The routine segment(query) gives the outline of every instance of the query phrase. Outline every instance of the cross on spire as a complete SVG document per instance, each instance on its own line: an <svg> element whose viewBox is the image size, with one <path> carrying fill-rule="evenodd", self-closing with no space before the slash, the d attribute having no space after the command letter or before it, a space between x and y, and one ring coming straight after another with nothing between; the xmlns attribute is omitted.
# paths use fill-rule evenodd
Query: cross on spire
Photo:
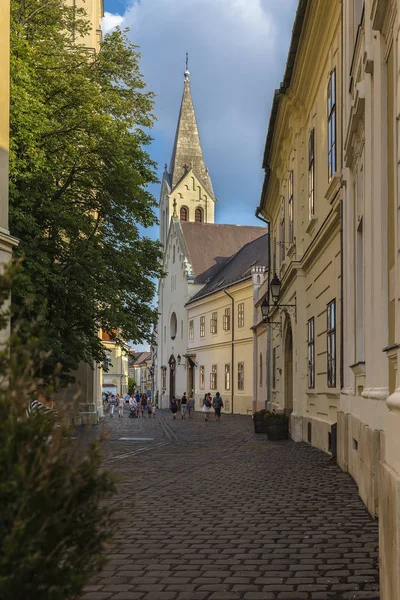
<svg viewBox="0 0 400 600"><path fill-rule="evenodd" d="M190 71L188 69L188 52L186 52L186 68L184 73L185 81L185 82L189 82L190 75Z"/></svg>

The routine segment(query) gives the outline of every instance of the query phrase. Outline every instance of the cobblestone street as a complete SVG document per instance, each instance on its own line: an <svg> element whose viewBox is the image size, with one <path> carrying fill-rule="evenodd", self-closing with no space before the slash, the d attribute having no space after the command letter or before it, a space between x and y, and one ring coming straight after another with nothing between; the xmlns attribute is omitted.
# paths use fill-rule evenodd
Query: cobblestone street
<svg viewBox="0 0 400 600"><path fill-rule="evenodd" d="M200 413L190 420L173 420L169 413L159 413L155 419L129 419L127 408L123 419L107 417L106 425L111 428L111 438L105 443L106 464L119 478L119 495L115 498L114 545L105 568L85 590L83 600L278 600L379 599L378 570L378 523L372 520L358 496L356 486L326 455L306 445L290 442L268 442L264 435L254 435L250 417L222 416L221 423L205 422Z"/></svg>

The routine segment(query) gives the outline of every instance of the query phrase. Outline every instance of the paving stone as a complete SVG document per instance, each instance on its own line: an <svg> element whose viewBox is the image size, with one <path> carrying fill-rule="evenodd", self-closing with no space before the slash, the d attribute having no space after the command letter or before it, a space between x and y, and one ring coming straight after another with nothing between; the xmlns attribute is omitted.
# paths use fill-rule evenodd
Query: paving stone
<svg viewBox="0 0 400 600"><path fill-rule="evenodd" d="M378 556L378 523L372 520L359 498L354 480L331 464L329 457L306 444L295 444L290 440L272 443L253 434L251 420L247 417L224 415L219 428L206 426L198 413L189 421L172 420L170 414L159 411L157 419L117 420L105 423L110 429L110 438L104 442L104 464L117 474L120 487L116 503L125 507L125 512L111 523L116 535L107 555L112 559L99 574L93 577L81 596L81 600L270 600L371 600L379 597ZM131 437L134 429L135 436L153 438L145 458L127 454L127 446L134 450L135 446L120 441L119 437ZM156 514L148 510L149 498L163 500ZM221 498L221 509L216 520L211 506L215 498ZM95 427L83 435L96 436ZM210 511L205 518L204 506L210 504ZM166 438L165 427L175 435ZM154 445L161 442L169 444L162 447Z"/></svg>

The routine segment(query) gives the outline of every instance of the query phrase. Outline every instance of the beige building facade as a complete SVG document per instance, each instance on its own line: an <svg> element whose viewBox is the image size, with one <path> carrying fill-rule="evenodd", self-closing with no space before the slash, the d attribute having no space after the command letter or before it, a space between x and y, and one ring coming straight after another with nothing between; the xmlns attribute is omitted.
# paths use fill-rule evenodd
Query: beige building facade
<svg viewBox="0 0 400 600"><path fill-rule="evenodd" d="M1 83L0 88L0 270L10 262L13 247L17 245L17 240L9 234L8 210L9 204L9 182L8 178L9 168L9 118L10 96L10 4L6 1L0 2L0 79Z"/></svg>
<svg viewBox="0 0 400 600"><path fill-rule="evenodd" d="M270 223L270 251L269 296L269 324L265 326L269 349L269 407L291 414L291 435L294 440L307 442L329 453L335 443L335 427L340 394L341 280L340 215L342 194L340 161L341 135L341 3L337 0L326 2L300 0L297 11L283 84L275 93L267 137L263 164L265 178L258 214ZM281 284L279 299L275 305L270 291L274 280ZM261 351L266 345L255 335ZM255 378L259 381L265 376L258 371ZM264 325L256 327L256 334Z"/></svg>
<svg viewBox="0 0 400 600"><path fill-rule="evenodd" d="M386 600L400 600L400 286L400 215L399 182L400 54L400 1L369 0L363 1L352 0L345 4L343 15L343 133L343 184L344 204L343 225L344 291L344 378L338 416L338 461L342 469L349 472L357 483L360 495L372 515L379 517L381 599Z"/></svg>

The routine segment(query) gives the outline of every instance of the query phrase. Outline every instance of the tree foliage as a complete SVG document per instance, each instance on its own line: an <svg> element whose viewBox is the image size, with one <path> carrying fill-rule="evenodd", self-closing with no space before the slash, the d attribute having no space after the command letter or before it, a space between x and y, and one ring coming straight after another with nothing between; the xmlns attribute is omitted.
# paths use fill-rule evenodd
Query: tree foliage
<svg viewBox="0 0 400 600"><path fill-rule="evenodd" d="M156 181L155 166L145 149L151 141L147 131L153 124L153 94L145 90L145 84L139 70L139 54L124 32L118 30L105 36L98 54L77 43L88 27L84 12L68 6L61 0L11 0L10 229L20 241L17 254L24 258L22 274L13 292L13 309L16 314L29 298L28 319L43 315L42 349L53 351L46 364L50 373L56 362L61 362L65 373L77 367L79 361L101 361L104 357L98 330L100 326L120 339L136 342L149 338L155 313L151 306L155 280L160 274L160 248L158 243L141 234L142 229L156 223L154 209L157 203L146 187Z"/></svg>
<svg viewBox="0 0 400 600"><path fill-rule="evenodd" d="M21 339L18 325L12 335L13 352L3 345L0 357L0 599L5 600L65 600L76 598L91 575L102 567L107 543L110 539L110 501L116 489L110 474L101 469L100 445L94 441L89 447L82 447L63 423L68 417L62 406L56 407L58 412L39 412L30 418L26 412L31 398L51 396L52 388L36 375L38 361L46 359L34 330L28 341ZM0 276L0 306L4 306L4 302L9 294L10 273ZM6 321L3 313L0 317L0 326L3 332ZM55 370L50 379L53 385L58 377Z"/></svg>

